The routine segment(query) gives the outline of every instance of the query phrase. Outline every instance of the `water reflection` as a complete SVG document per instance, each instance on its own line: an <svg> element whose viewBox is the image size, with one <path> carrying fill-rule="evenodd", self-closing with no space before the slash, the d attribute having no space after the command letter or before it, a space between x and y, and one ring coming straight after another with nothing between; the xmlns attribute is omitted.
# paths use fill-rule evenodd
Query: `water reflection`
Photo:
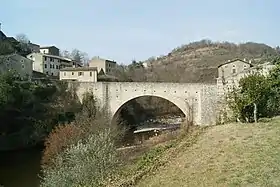
<svg viewBox="0 0 280 187"><path fill-rule="evenodd" d="M38 175L40 171L40 161L41 157L42 149L38 148L32 148L34 149L29 149L20 151L6 152L0 152L0 184L1 184L5 187L39 187L39 179Z"/></svg>

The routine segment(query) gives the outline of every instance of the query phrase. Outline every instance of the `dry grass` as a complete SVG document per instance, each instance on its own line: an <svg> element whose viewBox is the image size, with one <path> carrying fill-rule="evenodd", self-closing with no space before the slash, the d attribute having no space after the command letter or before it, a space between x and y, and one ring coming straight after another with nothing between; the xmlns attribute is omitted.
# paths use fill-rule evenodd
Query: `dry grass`
<svg viewBox="0 0 280 187"><path fill-rule="evenodd" d="M204 130L201 128L190 128L189 135L184 138L184 142L180 141L180 137L181 131L175 131L171 133L166 133L147 141L140 146L137 146L129 150L125 150L121 153L125 154L127 159L117 176L113 177L116 178L109 184L106 186L134 186L145 176L153 174L161 167L169 163L177 154L181 150L185 149L194 143L199 135Z"/></svg>
<svg viewBox="0 0 280 187"><path fill-rule="evenodd" d="M155 186L193 186L197 187L202 186L252 186L256 187L261 186L279 186L280 182L280 118L276 118L267 123L251 124L231 124L212 127L206 130L205 134L199 137L198 141L189 147L181 146L182 150L177 146L177 154L172 156L173 160L153 175L150 175L136 185L142 187ZM181 142L182 146L184 141Z"/></svg>

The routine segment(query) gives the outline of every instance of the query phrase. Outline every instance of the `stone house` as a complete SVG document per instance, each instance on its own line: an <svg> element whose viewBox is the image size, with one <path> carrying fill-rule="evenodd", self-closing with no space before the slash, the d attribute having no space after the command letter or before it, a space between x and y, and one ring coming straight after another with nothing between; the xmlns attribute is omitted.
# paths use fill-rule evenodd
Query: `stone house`
<svg viewBox="0 0 280 187"><path fill-rule="evenodd" d="M29 41L28 46L31 50L32 53L36 53L40 52L40 45L32 43Z"/></svg>
<svg viewBox="0 0 280 187"><path fill-rule="evenodd" d="M89 67L95 67L97 68L98 74L103 74L101 73L112 75L113 72L116 67L117 63L114 61L106 59L104 59L97 57L95 57L91 59L89 63Z"/></svg>
<svg viewBox="0 0 280 187"><path fill-rule="evenodd" d="M50 76L59 77L59 73L61 68L69 67L73 67L75 63L72 59L67 58L59 56L47 54L39 53L32 53L26 56L28 58L34 61L33 64L33 70L39 72L43 73Z"/></svg>
<svg viewBox="0 0 280 187"><path fill-rule="evenodd" d="M62 80L66 80L82 82L97 82L97 68L95 67L68 67L60 70L60 74L59 79Z"/></svg>
<svg viewBox="0 0 280 187"><path fill-rule="evenodd" d="M50 55L59 56L60 51L59 48L58 48L54 46L42 46L44 47L40 47L40 53L46 54Z"/></svg>
<svg viewBox="0 0 280 187"><path fill-rule="evenodd" d="M230 60L218 66L218 77L230 77L241 72L250 68L253 67L250 60L249 62L244 60L238 59L232 59L234 60Z"/></svg>
<svg viewBox="0 0 280 187"><path fill-rule="evenodd" d="M0 41L2 41L6 39L7 37L4 33L4 31L3 33L0 29Z"/></svg>
<svg viewBox="0 0 280 187"><path fill-rule="evenodd" d="M259 73L266 76L275 66L269 62L262 64L253 66L250 62L245 61L238 59L234 59L236 60L229 61L219 66L218 67L218 76L217 81L218 93L222 95L224 95L227 91L232 89L234 87L238 86L240 79L247 76L258 72Z"/></svg>
<svg viewBox="0 0 280 187"><path fill-rule="evenodd" d="M18 73L21 77L26 78L31 78L32 76L33 71L32 69L33 61L29 59L24 57L17 54L12 54L8 55L4 55L0 56L0 73L4 73L8 71L14 71Z"/></svg>

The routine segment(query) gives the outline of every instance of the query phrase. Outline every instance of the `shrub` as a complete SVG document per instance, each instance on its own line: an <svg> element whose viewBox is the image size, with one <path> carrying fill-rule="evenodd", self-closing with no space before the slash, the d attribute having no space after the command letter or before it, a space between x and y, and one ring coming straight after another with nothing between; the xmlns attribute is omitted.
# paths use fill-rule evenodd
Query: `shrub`
<svg viewBox="0 0 280 187"><path fill-rule="evenodd" d="M44 170L44 180L41 185L43 187L56 187L58 186L63 187L82 186L84 187L101 186L114 171L117 167L118 161L117 151L114 142L114 132L110 129L106 128L90 136L86 140L81 140L75 145L73 145L68 148L61 154L59 154L55 160L55 167L51 167Z"/></svg>
<svg viewBox="0 0 280 187"><path fill-rule="evenodd" d="M43 163L48 167L43 167L43 177L42 186L46 186L50 187L55 186L68 186L101 186L103 181L113 172L119 160L117 155L116 146L117 141L122 137L124 131L117 126L116 123L112 123L106 110L95 106L95 99L92 95L87 93L84 97L84 100L81 111L77 114L73 123L57 127L50 135L46 142L46 149L43 158Z"/></svg>
<svg viewBox="0 0 280 187"><path fill-rule="evenodd" d="M70 124L60 125L55 128L49 135L45 142L45 149L43 154L42 163L42 167L48 167L53 165L53 160L58 154L63 152L67 148L71 145L75 144L81 139L85 137L93 131L94 127L92 124L96 124L96 120L95 117L97 112L100 112L95 105L95 99L92 94L87 93L84 95L83 102L80 112L76 114L76 119ZM100 114L99 120L102 116L104 115Z"/></svg>
<svg viewBox="0 0 280 187"><path fill-rule="evenodd" d="M243 78L239 82L239 87L233 89L228 95L228 105L233 112L235 118L243 122L247 122L256 121L260 117L267 117L273 113L273 108L268 106L271 98L272 91L271 84L267 77L256 73Z"/></svg>
<svg viewBox="0 0 280 187"><path fill-rule="evenodd" d="M44 167L53 165L53 161L58 154L62 152L69 146L75 143L80 139L82 134L83 134L81 129L72 124L68 124L66 125L62 125L58 126L52 131L48 137L45 142L45 148L42 159L42 166Z"/></svg>

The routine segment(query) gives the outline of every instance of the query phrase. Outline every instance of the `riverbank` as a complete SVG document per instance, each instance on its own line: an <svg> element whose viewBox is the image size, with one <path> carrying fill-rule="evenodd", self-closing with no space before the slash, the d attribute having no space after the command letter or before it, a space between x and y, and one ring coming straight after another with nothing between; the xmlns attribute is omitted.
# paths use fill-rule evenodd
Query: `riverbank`
<svg viewBox="0 0 280 187"><path fill-rule="evenodd" d="M124 160L116 175L112 177L106 186L137 186L141 187L156 186L278 186L280 179L280 161L279 157L280 153L280 125L280 117L276 117L266 122L261 122L257 124L241 124L235 123L217 126L205 127L190 127L187 133L184 128L168 133L164 133L159 136L151 138L140 145L117 149L120 155Z"/></svg>
<svg viewBox="0 0 280 187"><path fill-rule="evenodd" d="M280 116L268 122L253 124L228 124L219 126L209 127L197 136L196 140L190 146L188 138L183 139L171 149L176 151L167 151L158 156L155 163L164 163L158 167L151 166L157 168L142 176L133 186L145 187L154 186L232 186L275 186L279 185L280 179L280 161L279 157L280 153Z"/></svg>

